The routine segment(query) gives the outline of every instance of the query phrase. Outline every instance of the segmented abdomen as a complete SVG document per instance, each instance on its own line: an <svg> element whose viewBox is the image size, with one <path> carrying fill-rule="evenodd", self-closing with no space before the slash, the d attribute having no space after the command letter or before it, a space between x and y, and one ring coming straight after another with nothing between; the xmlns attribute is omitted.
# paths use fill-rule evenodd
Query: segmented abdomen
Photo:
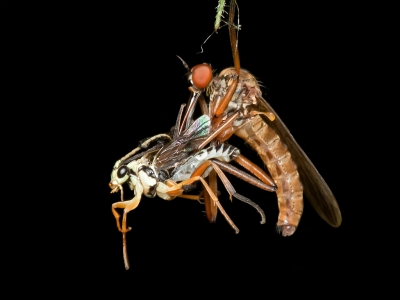
<svg viewBox="0 0 400 300"><path fill-rule="evenodd" d="M292 235L296 229L300 220L303 210L303 188L299 176L296 165L292 159L291 155L286 146L281 142L280 138L276 133L261 117L257 115L245 125L236 131L235 134L243 139L255 149L260 156L267 167L271 176L278 187L276 192L278 199L279 213L277 225L278 229L282 230L282 235L287 236Z"/></svg>

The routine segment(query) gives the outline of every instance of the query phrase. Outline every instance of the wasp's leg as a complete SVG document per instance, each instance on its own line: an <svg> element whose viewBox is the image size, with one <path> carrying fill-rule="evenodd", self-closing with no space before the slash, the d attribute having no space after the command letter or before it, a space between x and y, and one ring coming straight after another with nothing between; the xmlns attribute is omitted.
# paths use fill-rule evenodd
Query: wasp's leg
<svg viewBox="0 0 400 300"><path fill-rule="evenodd" d="M132 200L126 201L117 202L112 205L112 210L113 214L116 219L118 229L122 232L123 236L123 253L125 268L129 270L129 262L127 253L126 232L130 231L131 227L130 226L127 230L126 225L127 213L136 208L139 204L141 199L142 193L143 192L139 185L137 185L135 191L136 195L135 196ZM122 223L122 229L119 223L119 220L120 216L116 210L116 208L124 208L124 211Z"/></svg>
<svg viewBox="0 0 400 300"><path fill-rule="evenodd" d="M134 199L137 197L129 201L117 202L113 204L112 205L112 210L113 214L116 219L117 225L119 231L122 232L123 246L123 254L125 269L128 270L130 266L129 263L127 251L126 232L130 231L132 227L126 228L126 215L127 213L138 205L140 201L140 196L138 199ZM124 208L123 222L122 230L119 221L120 215L117 213L116 208Z"/></svg>
<svg viewBox="0 0 400 300"><path fill-rule="evenodd" d="M112 204L112 212L116 220L117 226L119 231L124 233L129 231L131 230L130 226L127 230L126 225L126 214L130 211L134 209L138 206L141 197L134 197L132 200L126 201L117 202ZM116 210L116 208L120 208L124 209L123 221L122 222L122 228L121 228L119 220L120 219L120 215Z"/></svg>
<svg viewBox="0 0 400 300"><path fill-rule="evenodd" d="M216 196L213 192L212 190L205 180L200 176L195 176L183 181L173 187L169 187L166 193L169 195L173 196L177 196L177 192L183 191L183 187L184 185L188 185L196 181L201 181L207 192L218 208L224 216L225 218L231 226L235 231L235 233L239 233L239 230L227 214L219 202L218 198Z"/></svg>
<svg viewBox="0 0 400 300"><path fill-rule="evenodd" d="M125 232L129 231L130 229L126 230L126 214L137 207L140 201L143 192L143 188L140 184L135 186L135 194L134 198L128 201L123 201L123 191L122 187L120 187L121 195L121 201L116 203L112 204L112 212L116 220L118 230L124 233ZM124 210L124 215L122 225L122 230L119 221L120 216L116 210L116 208L123 208Z"/></svg>
<svg viewBox="0 0 400 300"><path fill-rule="evenodd" d="M128 204L129 201L120 201L122 202L117 202L112 204L112 212L116 220L117 227L120 232L123 232L119 221L120 217L120 215L116 210L116 208L121 208L125 209ZM128 229L128 230L129 231L131 228Z"/></svg>

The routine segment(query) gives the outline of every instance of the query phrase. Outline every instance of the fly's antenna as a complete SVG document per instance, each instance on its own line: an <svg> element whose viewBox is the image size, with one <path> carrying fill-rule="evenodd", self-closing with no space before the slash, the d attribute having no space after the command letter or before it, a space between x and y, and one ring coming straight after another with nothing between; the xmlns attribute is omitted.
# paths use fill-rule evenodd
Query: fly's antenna
<svg viewBox="0 0 400 300"><path fill-rule="evenodd" d="M182 62L184 67L188 70L189 73L190 71L190 69L188 65L180 56L176 55L181 61Z"/></svg>

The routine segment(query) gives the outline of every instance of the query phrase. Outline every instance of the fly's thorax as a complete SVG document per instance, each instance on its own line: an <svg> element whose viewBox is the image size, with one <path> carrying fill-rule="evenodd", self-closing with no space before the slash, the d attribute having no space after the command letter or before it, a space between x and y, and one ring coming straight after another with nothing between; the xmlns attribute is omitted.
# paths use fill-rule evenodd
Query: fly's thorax
<svg viewBox="0 0 400 300"><path fill-rule="evenodd" d="M224 112L227 115L232 112L239 110L241 111L242 115L246 115L250 108L257 103L256 97L261 97L261 91L257 79L252 74L245 70L241 69L239 77L239 82L232 98ZM237 74L235 68L227 68L220 72L219 76L214 78L207 89L207 93L209 96L212 107L218 107L219 103L226 93L228 89L235 81Z"/></svg>
<svg viewBox="0 0 400 300"><path fill-rule="evenodd" d="M225 109L223 115L228 116L233 113L239 111L239 115L232 124L234 128L239 128L249 121L253 117L252 112L255 111L262 111L264 110L258 106L258 98L262 98L262 93L258 81L252 74L245 70L240 69L239 81L231 100ZM228 89L234 82L237 75L235 68L231 67L232 68L227 68L220 72L219 76L214 78L207 91L210 98L210 108L218 107L220 102L225 95Z"/></svg>
<svg viewBox="0 0 400 300"><path fill-rule="evenodd" d="M239 78L239 84L244 84L251 88L256 88L261 94L260 87L257 80L254 75L253 75L245 69L241 69L240 71ZM235 68L231 67L227 68L220 72L218 78L228 78L228 79L236 75L236 71Z"/></svg>

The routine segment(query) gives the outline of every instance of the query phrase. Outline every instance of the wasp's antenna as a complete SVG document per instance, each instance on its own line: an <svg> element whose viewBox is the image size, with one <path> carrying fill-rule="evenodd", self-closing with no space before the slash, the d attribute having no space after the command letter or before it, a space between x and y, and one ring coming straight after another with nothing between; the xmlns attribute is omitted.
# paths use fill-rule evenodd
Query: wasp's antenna
<svg viewBox="0 0 400 300"><path fill-rule="evenodd" d="M157 135L156 135L146 140L145 142L141 143L140 147L145 149L148 148L151 142L158 139L162 137L165 137L169 139L170 141L171 139L171 137L167 134L159 134Z"/></svg>
<svg viewBox="0 0 400 300"><path fill-rule="evenodd" d="M122 162L126 160L135 154L140 150L148 148L151 142L159 138L164 137L169 138L171 141L171 137L167 134L158 134L146 140L145 142L141 143L141 145L133 150L122 158L119 160ZM131 161L130 159L129 161Z"/></svg>
<svg viewBox="0 0 400 300"><path fill-rule="evenodd" d="M180 56L176 55L182 62L184 66L188 71L189 73L190 71L189 66L187 64Z"/></svg>
<svg viewBox="0 0 400 300"><path fill-rule="evenodd" d="M134 149L126 155L119 160L122 161L128 158L136 153L141 150L141 147L138 147Z"/></svg>

